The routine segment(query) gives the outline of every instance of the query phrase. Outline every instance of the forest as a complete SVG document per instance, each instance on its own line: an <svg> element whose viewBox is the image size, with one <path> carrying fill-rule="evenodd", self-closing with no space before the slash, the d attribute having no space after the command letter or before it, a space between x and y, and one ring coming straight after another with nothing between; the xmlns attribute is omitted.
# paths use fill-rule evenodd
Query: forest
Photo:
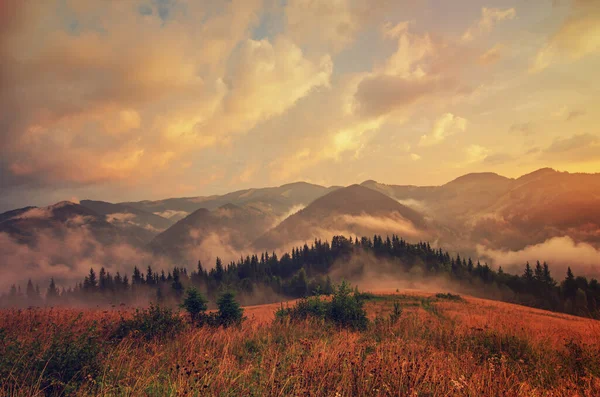
<svg viewBox="0 0 600 397"><path fill-rule="evenodd" d="M373 237L351 238L335 235L330 242L318 240L293 249L279 257L274 252L248 256L226 265L217 257L215 265L209 270L199 261L193 270L177 266L167 270L155 269L150 265L145 269L134 268L131 277L117 273L113 274L103 268L97 271L92 268L82 281L75 286L59 288L52 278L46 288L41 288L30 280L25 288L15 285L0 297L0 307L52 306L76 306L83 303L94 306L139 305L153 303L173 306L181 303L186 287L196 287L212 301L223 291L235 291L243 303L265 303L288 298L295 298L332 293L333 283L330 273L337 263L342 267L352 258L358 258L359 266L348 269L343 273L346 278L360 278L366 267L382 265L381 272L413 275L417 268L423 278L440 276L452 281L458 289L466 289L472 294L538 308L599 319L600 286L597 280L575 275L569 268L564 278L554 278L547 263L524 264L523 274L510 274L499 267L496 271L486 264L458 255L454 256L440 248L434 250L428 242L410 243L395 235L384 237L375 234ZM360 262L365 256L372 260Z"/></svg>

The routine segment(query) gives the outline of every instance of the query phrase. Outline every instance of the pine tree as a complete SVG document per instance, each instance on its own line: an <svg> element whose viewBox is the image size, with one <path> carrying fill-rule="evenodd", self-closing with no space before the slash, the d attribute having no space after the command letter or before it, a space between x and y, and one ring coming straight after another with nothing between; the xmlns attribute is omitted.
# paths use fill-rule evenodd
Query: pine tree
<svg viewBox="0 0 600 397"><path fill-rule="evenodd" d="M575 279L574 275L570 267L568 267L567 274L564 281L562 283L561 287L564 299L574 299L578 288Z"/></svg>
<svg viewBox="0 0 600 397"><path fill-rule="evenodd" d="M556 285L556 281L551 277L551 275L548 264L545 261L543 264L543 283L550 287L554 287Z"/></svg>
<svg viewBox="0 0 600 397"><path fill-rule="evenodd" d="M215 278L217 282L221 282L223 279L224 274L224 270L221 259L218 257L216 258L215 271ZM263 259L264 261L264 256Z"/></svg>
<svg viewBox="0 0 600 397"><path fill-rule="evenodd" d="M150 285L154 284L154 277L152 269L150 265L147 267L146 280L146 284Z"/></svg>
<svg viewBox="0 0 600 397"><path fill-rule="evenodd" d="M193 322L197 321L199 316L207 310L207 301L201 293L197 289L192 287L187 289L186 296L181 306L183 308L189 313L192 321Z"/></svg>
<svg viewBox="0 0 600 397"><path fill-rule="evenodd" d="M180 272L178 268L174 268L173 273L172 289L174 290L175 294L178 299L182 294L184 289L182 284L180 280Z"/></svg>
<svg viewBox="0 0 600 397"><path fill-rule="evenodd" d="M542 283L543 283L544 279L544 276L543 269L539 261L537 261L534 273L534 277L537 282Z"/></svg>
<svg viewBox="0 0 600 397"><path fill-rule="evenodd" d="M239 325L243 320L243 310L235 298L235 294L231 291L226 291L220 295L217 301L218 311L218 317L220 324L226 327L232 325Z"/></svg>
<svg viewBox="0 0 600 397"><path fill-rule="evenodd" d="M105 292L107 289L107 275L106 271L104 267L103 266L100 270L99 275L98 287L101 292Z"/></svg>
<svg viewBox="0 0 600 397"><path fill-rule="evenodd" d="M48 287L46 295L46 299L49 304L55 304L59 296L59 292L55 284L55 282L53 278L51 278L50 281L49 287Z"/></svg>
<svg viewBox="0 0 600 397"><path fill-rule="evenodd" d="M33 284L31 279L29 279L27 284L26 291L26 296L30 304L35 302L36 298L36 294L34 285Z"/></svg>
<svg viewBox="0 0 600 397"><path fill-rule="evenodd" d="M525 268L525 269L522 277L528 286L532 282L534 278L532 269L529 263L530 262L527 262Z"/></svg>
<svg viewBox="0 0 600 397"><path fill-rule="evenodd" d="M84 281L83 287L85 290L92 291L96 289L98 283L97 280L95 271L91 267L90 270Z"/></svg>
<svg viewBox="0 0 600 397"><path fill-rule="evenodd" d="M137 266L135 266L133 271L132 278L131 283L132 281L132 285L138 285L143 283L143 278L140 271Z"/></svg>

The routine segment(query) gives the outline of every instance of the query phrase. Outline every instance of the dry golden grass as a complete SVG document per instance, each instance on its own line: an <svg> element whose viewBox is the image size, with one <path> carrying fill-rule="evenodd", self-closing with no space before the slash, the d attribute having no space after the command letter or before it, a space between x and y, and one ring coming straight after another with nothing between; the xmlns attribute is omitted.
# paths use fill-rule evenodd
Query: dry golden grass
<svg viewBox="0 0 600 397"><path fill-rule="evenodd" d="M248 319L241 328L187 328L178 335L162 340L148 341L130 338L106 346L99 356L99 371L72 391L74 395L127 396L368 396L598 396L600 389L599 371L600 359L599 322L503 303L467 297L464 301L433 299L431 293L407 292L396 295L386 292L367 303L366 308L374 324L365 332L342 331L324 322L278 323L273 321L278 304L247 307L245 313ZM33 335L52 335L52 324L72 323L80 314L74 310L2 311L0 326L9 337L26 340ZM84 327L95 321L107 335L121 317L130 315L129 311L91 311L84 311L75 327ZM31 383L0 391L3 395L20 396L44 395L31 378ZM396 300L402 304L403 314L396 325L383 320Z"/></svg>

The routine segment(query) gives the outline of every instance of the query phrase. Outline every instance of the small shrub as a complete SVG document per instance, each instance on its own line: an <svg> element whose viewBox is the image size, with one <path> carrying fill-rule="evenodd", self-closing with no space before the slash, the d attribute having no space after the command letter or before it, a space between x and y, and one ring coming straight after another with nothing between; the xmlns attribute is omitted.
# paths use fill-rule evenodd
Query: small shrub
<svg viewBox="0 0 600 397"><path fill-rule="evenodd" d="M399 320L401 316L402 312L402 310L401 306L399 302L394 302L393 307L393 312L389 314L389 319L391 324L396 324Z"/></svg>
<svg viewBox="0 0 600 397"><path fill-rule="evenodd" d="M217 299L218 311L217 316L219 324L225 327L233 325L240 325L243 320L243 310L240 305L235 299L235 294L230 291L226 291Z"/></svg>
<svg viewBox="0 0 600 397"><path fill-rule="evenodd" d="M299 300L292 308L283 308L283 306L275 312L276 319L281 320L289 316L293 320L303 320L309 317L320 318L325 318L328 310L327 303L323 301L318 296L305 298Z"/></svg>
<svg viewBox="0 0 600 397"><path fill-rule="evenodd" d="M338 325L359 330L363 330L367 328L368 320L366 313L363 307L364 303L362 299L354 294L352 295L350 285L345 281L343 281L335 290L330 305L328 313L328 317Z"/></svg>
<svg viewBox="0 0 600 397"><path fill-rule="evenodd" d="M354 292L356 298L365 301L373 300L377 299L377 296L374 294L370 292L360 292L357 290L355 290L355 294Z"/></svg>
<svg viewBox="0 0 600 397"><path fill-rule="evenodd" d="M197 322L201 314L207 310L207 301L201 293L195 288L188 288L184 301L181 306L184 309L189 313L192 322Z"/></svg>
<svg viewBox="0 0 600 397"><path fill-rule="evenodd" d="M464 300L461 296L457 294L445 293L437 293L435 296L436 298L441 299L453 301L464 301Z"/></svg>
<svg viewBox="0 0 600 397"><path fill-rule="evenodd" d="M302 299L290 308L281 308L276 311L276 318L279 322L287 317L294 321L303 320L309 317L322 319L330 321L342 327L360 330L366 329L369 322L363 307L364 303L360 293L353 292L349 284L344 281L340 286L335 287L331 301L323 301L318 297L313 297Z"/></svg>
<svg viewBox="0 0 600 397"><path fill-rule="evenodd" d="M132 319L123 319L113 334L113 338L117 339L121 339L131 334L142 337L148 340L170 336L179 332L184 328L184 321L178 314L173 312L171 309L151 304L149 308L143 310L137 309Z"/></svg>
<svg viewBox="0 0 600 397"><path fill-rule="evenodd" d="M533 350L528 340L519 337L514 335L504 334L494 331L487 331L473 335L468 341L470 348L482 361L492 357L497 357L504 356L513 361L528 362L532 355Z"/></svg>

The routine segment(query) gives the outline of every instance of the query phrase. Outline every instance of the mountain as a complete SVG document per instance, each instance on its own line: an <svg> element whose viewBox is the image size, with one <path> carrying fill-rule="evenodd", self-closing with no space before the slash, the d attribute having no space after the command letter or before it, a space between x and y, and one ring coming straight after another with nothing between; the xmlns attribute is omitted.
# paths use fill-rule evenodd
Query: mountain
<svg viewBox="0 0 600 397"><path fill-rule="evenodd" d="M325 187L304 182L298 182L275 187L239 190L228 194L202 197L174 198L155 201L126 202L121 204L165 217L175 221L182 219L191 213L201 208L212 210L227 204L233 204L239 206L252 207L275 216L282 216L295 207L307 205L315 199L322 196L340 187Z"/></svg>
<svg viewBox="0 0 600 397"><path fill-rule="evenodd" d="M470 173L455 179L441 186L428 186L392 185L380 184L374 181L365 181L362 185L381 192L413 208L428 212L435 218L439 220L452 220L458 217L463 217L493 204L498 197L508 191L513 180L494 173Z"/></svg>
<svg viewBox="0 0 600 397"><path fill-rule="evenodd" d="M529 245L542 243L554 237L568 236L576 242L586 242L600 248L600 174L574 174L547 169L543 169L523 176L513 181L507 191L496 199L493 204L475 214L473 219L472 240L490 247L517 250Z"/></svg>
<svg viewBox="0 0 600 397"><path fill-rule="evenodd" d="M177 262L192 264L199 259L206 261L212 261L217 256L233 259L240 256L236 252L243 250L253 241L255 237L263 233L275 224L276 218L269 214L250 206L239 206L229 203L212 210L201 208L176 223L153 239L150 244L150 248L157 254L163 255Z"/></svg>
<svg viewBox="0 0 600 397"><path fill-rule="evenodd" d="M555 237L570 237L576 242L587 242L600 249L600 174L581 174L556 171L550 168L544 168L514 179L491 173L477 173L464 175L441 186L422 187L379 184L374 181L365 181L362 185L385 194L412 208L423 212L428 217L436 221L441 243L455 250L475 254L477 245L498 250L520 250L530 245L540 244Z"/></svg>
<svg viewBox="0 0 600 397"><path fill-rule="evenodd" d="M149 242L158 234L172 225L174 221L162 217L155 214L121 204L115 204L103 201L83 200L79 204L97 213L104 216L106 221L119 228L125 230L130 234L136 234L143 242Z"/></svg>
<svg viewBox="0 0 600 397"><path fill-rule="evenodd" d="M430 234L429 225L420 213L406 206L399 203L383 193L358 185L353 185L345 188L338 189L313 201L310 205L286 219L273 229L269 231L255 241L254 246L259 249L274 249L310 241L316 238L329 239L335 234L350 235L369 235L375 233L390 233L400 234L409 238L419 238Z"/></svg>
<svg viewBox="0 0 600 397"><path fill-rule="evenodd" d="M137 235L125 233L105 220L103 216L81 205L65 201L46 207L28 207L0 214L0 233L6 233L19 244L35 245L41 241L46 241L50 239L64 239L67 234L79 234L83 237L84 232L87 237L92 237L97 242L103 244L110 244L118 242L125 242L139 246L143 245L143 241Z"/></svg>

